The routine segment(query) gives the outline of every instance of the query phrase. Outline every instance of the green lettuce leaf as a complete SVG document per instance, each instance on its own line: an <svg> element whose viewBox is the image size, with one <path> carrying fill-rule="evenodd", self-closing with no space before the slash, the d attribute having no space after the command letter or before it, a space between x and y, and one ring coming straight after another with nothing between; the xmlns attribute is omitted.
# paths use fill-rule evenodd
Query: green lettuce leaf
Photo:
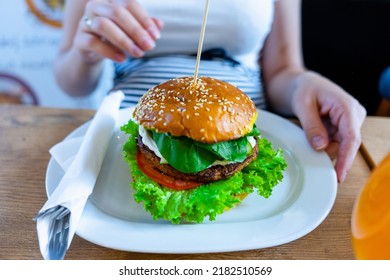
<svg viewBox="0 0 390 280"><path fill-rule="evenodd" d="M158 133L153 130L153 138L162 156L166 159L168 163L176 169L184 173L193 173L201 171L208 167L216 160L216 156L212 152L202 148L196 145L194 140L186 137L174 137L169 134L165 133Z"/></svg>
<svg viewBox="0 0 390 280"><path fill-rule="evenodd" d="M283 179L283 171L287 168L287 164L284 158L283 153L281 149L274 150L271 143L267 139L263 138L258 138L258 145L259 149L257 158L242 170L243 176L244 181L246 185L250 185L255 187L259 195L268 198L272 193L273 188Z"/></svg>
<svg viewBox="0 0 390 280"><path fill-rule="evenodd" d="M217 160L223 160L235 162L243 162L249 154L251 154L253 150L247 136L258 136L259 132L255 125L251 132L245 136L234 140L212 144L209 144L198 142L186 137L175 137L167 133L159 133L155 131L152 131L153 138L160 152L170 165L176 169L184 173L195 173L204 170Z"/></svg>
<svg viewBox="0 0 390 280"><path fill-rule="evenodd" d="M283 171L287 166L281 150L273 150L272 145L267 139L260 138L258 142L259 150L259 157L241 171L226 179L206 184L193 189L180 191L173 190L162 186L152 180L142 173L138 166L135 158L136 150L136 138L138 134L137 126L129 123L120 128L129 135L129 139L123 147L123 154L125 159L129 165L130 171L134 180L131 185L135 192L133 197L137 203L142 203L145 210L149 212L155 220L162 219L169 221L175 224L183 222L189 222L202 223L206 217L211 221L226 210L235 206L240 202L238 195L246 195L255 191L261 196L266 198L270 196L274 187L283 179Z"/></svg>
<svg viewBox="0 0 390 280"><path fill-rule="evenodd" d="M127 141L126 141L124 145L123 150L126 151L124 155L129 158L126 159L135 159L136 157L137 149L137 145L136 138L138 137L139 125L133 121L131 120L120 128L122 131L129 135L129 137Z"/></svg>
<svg viewBox="0 0 390 280"><path fill-rule="evenodd" d="M246 136L260 136L260 132L255 124L252 129Z"/></svg>
<svg viewBox="0 0 390 280"><path fill-rule="evenodd" d="M252 148L249 141L248 141L247 137L242 137L235 140L223 142L212 144L208 144L197 142L195 142L195 145L213 153L215 155L215 159L227 160L237 162L243 162L250 153L252 152Z"/></svg>

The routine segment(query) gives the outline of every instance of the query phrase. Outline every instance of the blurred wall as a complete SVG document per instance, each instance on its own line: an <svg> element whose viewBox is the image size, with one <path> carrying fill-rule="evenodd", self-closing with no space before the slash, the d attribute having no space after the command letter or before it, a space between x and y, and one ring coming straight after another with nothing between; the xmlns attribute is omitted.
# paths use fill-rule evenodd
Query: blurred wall
<svg viewBox="0 0 390 280"><path fill-rule="evenodd" d="M58 88L53 73L53 60L56 54L61 37L62 13L63 9L61 4L64 0L18 0L14 1L0 0L0 102L15 103L21 103L52 107L81 108L96 108L100 102L102 97L106 94L111 85L111 70L109 64L98 89L87 98L73 98L68 96Z"/></svg>

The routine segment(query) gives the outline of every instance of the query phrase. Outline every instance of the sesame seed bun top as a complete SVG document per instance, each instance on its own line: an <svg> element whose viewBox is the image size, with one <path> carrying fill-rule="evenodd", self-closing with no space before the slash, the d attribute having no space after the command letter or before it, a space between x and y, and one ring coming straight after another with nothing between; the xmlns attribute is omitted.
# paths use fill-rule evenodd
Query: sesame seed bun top
<svg viewBox="0 0 390 280"><path fill-rule="evenodd" d="M193 82L194 77L190 76L169 80L150 89L140 100L134 111L134 117L137 122L146 128L155 130L161 133L169 133L175 136L185 136L199 142L208 143L213 143L227 141L239 138L245 135L252 130L255 121L257 117L256 107L250 98L238 88L226 82L208 77L199 77L195 86Z"/></svg>

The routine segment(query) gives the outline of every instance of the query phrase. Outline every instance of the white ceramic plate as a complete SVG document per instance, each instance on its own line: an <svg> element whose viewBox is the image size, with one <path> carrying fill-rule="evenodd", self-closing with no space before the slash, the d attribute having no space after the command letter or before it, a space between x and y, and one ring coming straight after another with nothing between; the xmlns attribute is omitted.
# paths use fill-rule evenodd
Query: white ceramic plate
<svg viewBox="0 0 390 280"><path fill-rule="evenodd" d="M131 179L128 166L122 158L122 146L126 139L125 135L117 128L112 139L94 190L86 205L76 234L93 243L115 249L128 251L162 253L199 253L236 251L263 248L279 245L298 239L315 229L328 215L333 205L337 190L337 182L332 163L326 154L314 151L307 142L302 130L290 122L272 113L259 110L257 125L263 136L269 139L276 148L283 148L288 165L283 181L275 187L272 197L265 199L253 194L249 196L237 207L218 216L216 221L207 221L201 224L189 224L173 225L165 221L155 221L143 210L142 206L133 202L132 189L128 186ZM46 192L51 195L64 173L57 163L52 158L48 165L46 177ZM89 123L85 123L70 134L67 138L83 138ZM131 115L132 109L120 110L119 126L127 122ZM77 151L80 141L74 141L73 154Z"/></svg>

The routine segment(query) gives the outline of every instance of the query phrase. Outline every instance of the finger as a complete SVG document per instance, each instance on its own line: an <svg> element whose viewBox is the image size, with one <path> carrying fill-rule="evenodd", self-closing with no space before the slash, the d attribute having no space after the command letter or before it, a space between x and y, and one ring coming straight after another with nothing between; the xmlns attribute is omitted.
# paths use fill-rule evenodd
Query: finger
<svg viewBox="0 0 390 280"><path fill-rule="evenodd" d="M139 23L132 14L128 13L117 17L113 19L132 40L141 50L146 51L153 49L156 45L155 41L148 33ZM123 24L123 22L127 22L127 24Z"/></svg>
<svg viewBox="0 0 390 280"><path fill-rule="evenodd" d="M344 181L349 170L353 163L355 157L361 144L361 135L360 130L366 116L366 110L355 100L353 100L349 103L353 103L352 108L353 114L344 114L340 119L340 123L338 132L336 136L340 144L337 161L335 167L340 182Z"/></svg>
<svg viewBox="0 0 390 280"><path fill-rule="evenodd" d="M160 32L161 28L160 29L160 24L158 23L150 17L146 11L138 2L139 1L131 0L124 1L122 0L115 0L121 2L125 2L125 6L144 29L148 32L151 37L155 40L159 39L161 36Z"/></svg>
<svg viewBox="0 0 390 280"><path fill-rule="evenodd" d="M359 140L347 141L349 140L345 140L340 143L339 151L335 167L339 183L344 181L356 155L359 147L360 146L360 142Z"/></svg>
<svg viewBox="0 0 390 280"><path fill-rule="evenodd" d="M160 31L162 30L164 26L164 22L161 20L156 18L152 18L152 19Z"/></svg>
<svg viewBox="0 0 390 280"><path fill-rule="evenodd" d="M118 26L142 51L147 51L153 49L155 46L155 41L147 31L141 25L135 17L135 16L122 6L112 4L112 5L107 8L102 8L98 10L99 16L108 18Z"/></svg>
<svg viewBox="0 0 390 280"><path fill-rule="evenodd" d="M100 38L91 34L85 34L85 35L76 39L75 43L77 47L86 57L91 56L95 56L97 54L103 57L106 57L115 61L119 62L123 61L127 56L122 52L110 44L108 41L100 39Z"/></svg>
<svg viewBox="0 0 390 280"><path fill-rule="evenodd" d="M329 142L329 138L325 127L322 122L317 105L312 103L314 101L309 101L305 103L304 100L302 104L296 113L301 123L302 128L305 132L307 138L312 147L317 150L324 150L328 146Z"/></svg>
<svg viewBox="0 0 390 280"><path fill-rule="evenodd" d="M99 31L100 36L106 40L110 44L121 51L121 53L128 53L134 57L140 57L144 55L144 53L122 30L109 19L104 17L95 17L90 21L92 21L88 29L92 33Z"/></svg>
<svg viewBox="0 0 390 280"><path fill-rule="evenodd" d="M337 175L339 182L343 182L346 177L356 155L361 143L360 131L361 123L359 119L359 121L347 114L345 114L340 120L339 131L338 129L337 138L339 139L340 143L337 159L335 167Z"/></svg>
<svg viewBox="0 0 390 280"><path fill-rule="evenodd" d="M146 51L151 49L155 47L155 43L153 38L149 34L140 24L130 11L126 9L126 8L122 2L121 6L118 0L112 2L92 1L87 3L87 6L85 14L90 18L93 19L97 17L110 19L118 28L122 30L127 37L142 51ZM106 37L113 32L117 32L117 28L116 30L101 29L96 27L92 30L97 36ZM131 53L135 51L130 49L127 51ZM96 20L93 20L94 25ZM141 55L135 55L138 57Z"/></svg>

